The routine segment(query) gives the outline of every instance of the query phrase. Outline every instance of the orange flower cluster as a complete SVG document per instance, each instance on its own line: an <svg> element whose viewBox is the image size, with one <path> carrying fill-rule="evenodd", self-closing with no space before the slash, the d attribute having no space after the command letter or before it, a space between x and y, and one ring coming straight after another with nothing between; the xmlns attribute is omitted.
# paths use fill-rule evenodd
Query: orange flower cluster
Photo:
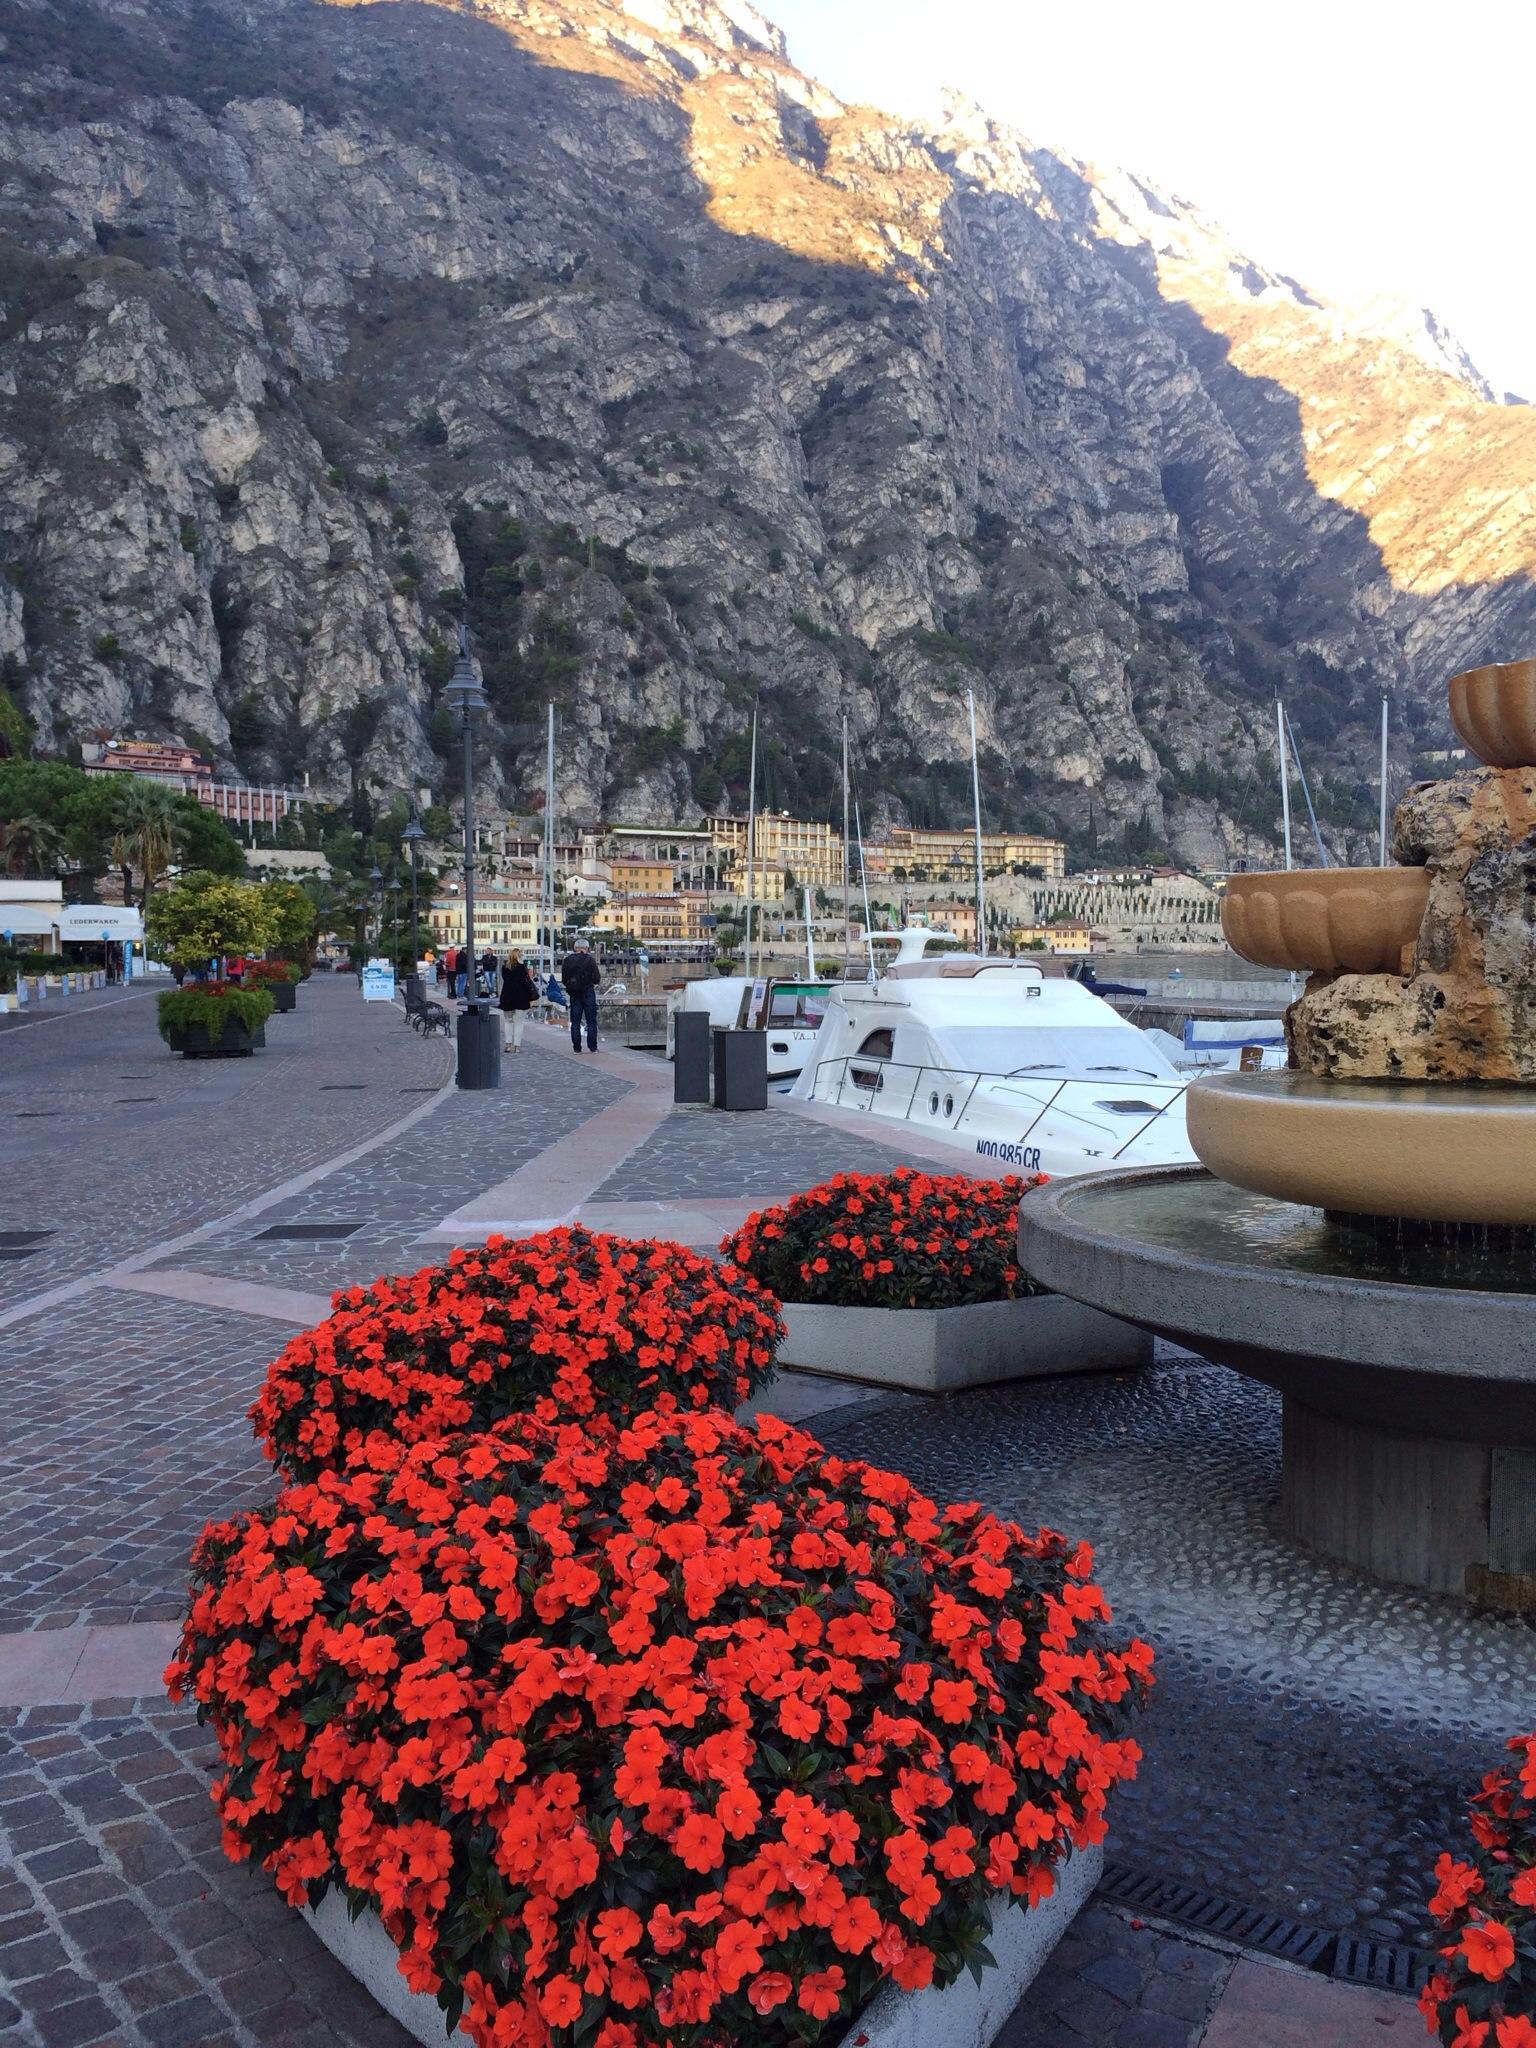
<svg viewBox="0 0 1536 2048"><path fill-rule="evenodd" d="M341 1293L328 1320L294 1338L272 1364L251 1416L268 1455L295 1478L310 1479L381 1440L415 1441L485 1427L512 1413L528 1411L547 1421L585 1419L599 1427L645 1408L732 1408L771 1378L782 1328L776 1303L743 1273L670 1242L626 1239L563 1228L515 1240L492 1236L483 1248L455 1249L446 1263Z"/></svg>
<svg viewBox="0 0 1536 2048"><path fill-rule="evenodd" d="M914 1989L982 1962L993 1894L1043 1901L1064 1855L1103 1838L1107 1794L1139 1761L1124 1724L1151 1677L1146 1644L1111 1645L1089 1551L965 1505L939 1510L901 1476L831 1456L801 1432L766 1416L748 1430L719 1413L645 1412L605 1435L517 1416L476 1437L409 1445L372 1437L349 1467L288 1488L267 1511L209 1527L196 1551L193 1604L167 1682L216 1727L225 1767L214 1789L231 1856L257 1858L291 1901L317 1900L329 1884L378 1911L401 1952L400 1970L486 2048L788 2048L837 2031L887 1977Z"/></svg>
<svg viewBox="0 0 1536 2048"><path fill-rule="evenodd" d="M722 1242L721 1252L785 1301L863 1307L938 1308L1014 1298L1035 1291L1017 1265L1016 1229L1019 1198L1047 1177L1040 1175L977 1181L963 1174L930 1174L905 1166L885 1175L841 1174L776 1207L755 1213Z"/></svg>
<svg viewBox="0 0 1536 2048"><path fill-rule="evenodd" d="M1465 1861L1443 1852L1435 1867L1436 1889L1428 1904L1441 1929L1440 1961L1418 1999L1430 2033L1449 2048L1536 2048L1536 1734L1526 1734L1508 1744L1520 1761L1514 1771L1496 1770L1486 1775L1471 1804L1471 1845Z"/></svg>

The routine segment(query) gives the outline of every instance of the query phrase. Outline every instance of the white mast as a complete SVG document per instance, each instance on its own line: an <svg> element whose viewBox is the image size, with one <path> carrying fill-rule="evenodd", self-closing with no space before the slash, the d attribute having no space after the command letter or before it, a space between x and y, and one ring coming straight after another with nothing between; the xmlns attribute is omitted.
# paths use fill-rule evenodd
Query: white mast
<svg viewBox="0 0 1536 2048"><path fill-rule="evenodd" d="M854 809L855 831L857 844L864 915L864 928L866 952L872 964L873 955L869 947L869 936L872 930L872 922L859 806L855 798Z"/></svg>
<svg viewBox="0 0 1536 2048"><path fill-rule="evenodd" d="M555 814L555 710L552 700L548 706L547 723L545 815L544 824L544 870L541 882L541 921L549 949L549 974L554 975L554 937L553 933L555 898L554 882Z"/></svg>
<svg viewBox="0 0 1536 2048"><path fill-rule="evenodd" d="M749 776L749 809L746 848L747 856L747 879L744 944L746 973L750 980L753 976L753 914L755 894L756 828L756 770L758 727L758 708L755 702L752 722Z"/></svg>
<svg viewBox="0 0 1536 2048"><path fill-rule="evenodd" d="M842 898L844 929L843 977L846 981L850 951L849 789L849 739L846 706L842 716Z"/></svg>
<svg viewBox="0 0 1536 2048"><path fill-rule="evenodd" d="M1277 697L1276 710L1283 820L1285 869L1289 872L1293 866L1292 831L1289 786L1289 774L1284 712L1282 702Z"/></svg>
<svg viewBox="0 0 1536 2048"><path fill-rule="evenodd" d="M807 953L807 973L809 979L816 980L816 970L812 924L811 901L808 884L802 882L802 914L804 919Z"/></svg>
<svg viewBox="0 0 1536 2048"><path fill-rule="evenodd" d="M1388 780L1388 751L1389 699L1383 693L1381 709L1380 780L1379 841L1379 865L1385 866L1387 862Z"/></svg>
<svg viewBox="0 0 1536 2048"><path fill-rule="evenodd" d="M975 884L978 949L985 956L988 950L985 916L985 900L978 756L975 713L974 690L967 690L971 744L975 842Z"/></svg>

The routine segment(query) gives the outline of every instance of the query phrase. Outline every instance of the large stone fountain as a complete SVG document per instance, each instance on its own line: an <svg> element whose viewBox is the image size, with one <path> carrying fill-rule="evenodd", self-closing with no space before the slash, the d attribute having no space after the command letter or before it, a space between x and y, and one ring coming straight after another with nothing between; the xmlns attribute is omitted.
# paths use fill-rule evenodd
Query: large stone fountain
<svg viewBox="0 0 1536 2048"><path fill-rule="evenodd" d="M1483 767L1410 790L1395 814L1392 868L1304 871L1233 878L1223 914L1227 939L1247 960L1309 974L1287 1017L1288 1070L1206 1077L1188 1091L1188 1127L1203 1166L1099 1175L1047 1185L1021 1206L1021 1262L1047 1287L1115 1313L1278 1388L1283 1396L1283 1516L1289 1534L1381 1577L1516 1610L1536 1610L1536 661L1472 669L1449 684L1455 730Z"/></svg>

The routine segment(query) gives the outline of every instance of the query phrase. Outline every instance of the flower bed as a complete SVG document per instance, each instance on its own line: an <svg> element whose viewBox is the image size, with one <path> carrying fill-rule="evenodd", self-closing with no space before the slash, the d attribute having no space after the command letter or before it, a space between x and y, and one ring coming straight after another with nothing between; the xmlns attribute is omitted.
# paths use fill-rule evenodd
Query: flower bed
<svg viewBox="0 0 1536 2048"><path fill-rule="evenodd" d="M296 963L281 960L259 959L247 963L244 972L245 982L251 986L272 987L297 984L301 978L301 970Z"/></svg>
<svg viewBox="0 0 1536 2048"><path fill-rule="evenodd" d="M779 1206L755 1213L722 1242L721 1252L787 1302L894 1309L943 1308L1013 1299L1038 1292L1017 1265L1017 1203L1043 1176L982 1181L963 1175L938 1175L904 1167L886 1175L840 1174Z"/></svg>
<svg viewBox="0 0 1536 2048"><path fill-rule="evenodd" d="M1429 1910L1441 1928L1440 1961L1418 2000L1431 2033L1449 2048L1536 2048L1536 1733L1514 1738L1508 1746L1520 1760L1516 1771L1490 1771L1471 1805L1470 1824L1473 1840L1466 1860L1442 1853L1435 1867L1437 1886Z"/></svg>
<svg viewBox="0 0 1536 2048"><path fill-rule="evenodd" d="M294 1477L308 1478L356 1453L370 1437L412 1441L487 1425L523 1409L549 1421L585 1418L598 1425L648 1407L734 1407L769 1380L782 1330L775 1302L750 1277L674 1243L596 1235L578 1227L453 1251L446 1263L339 1294L331 1318L293 1339L272 1365L252 1415L268 1453Z"/></svg>
<svg viewBox="0 0 1536 2048"><path fill-rule="evenodd" d="M1151 1339L1115 1318L1037 1288L1019 1268L1016 1249L1019 1200L1045 1176L988 1181L901 1168L887 1175L844 1174L751 1218L722 1241L721 1252L782 1296L786 1333L779 1362L799 1369L934 1394L1016 1379L1073 1372L1133 1369L1151 1360Z"/></svg>
<svg viewBox="0 0 1536 2048"><path fill-rule="evenodd" d="M901 1476L837 1459L772 1417L746 1431L720 1415L642 1413L604 1438L518 1416L477 1437L407 1445L377 1436L347 1469L286 1490L270 1510L210 1527L198 1548L193 1602L169 1681L216 1727L225 1770L215 1787L230 1855L256 1857L292 1902L316 1904L332 1886L383 1919L412 1989L432 1992L478 2043L638 2048L834 2041L887 1978L914 1990L982 1964L995 1894L1038 1903L1053 1894L1062 1856L1102 1840L1107 1793L1139 1760L1124 1727L1151 1669L1145 1644L1110 1645L1089 1551L962 1506L939 1511Z"/></svg>
<svg viewBox="0 0 1536 2048"><path fill-rule="evenodd" d="M272 1014L272 998L267 991L218 981L187 985L179 989L163 992L157 998L158 1022L161 1036L169 1040L173 1032L197 1029L205 1031L210 1039L217 1040L229 1021L248 1033L259 1027Z"/></svg>

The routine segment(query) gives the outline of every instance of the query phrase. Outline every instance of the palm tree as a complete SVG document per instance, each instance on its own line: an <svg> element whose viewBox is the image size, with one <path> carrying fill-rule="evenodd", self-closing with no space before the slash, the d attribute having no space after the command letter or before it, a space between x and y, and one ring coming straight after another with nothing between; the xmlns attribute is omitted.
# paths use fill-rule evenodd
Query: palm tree
<svg viewBox="0 0 1536 2048"><path fill-rule="evenodd" d="M50 820L29 813L0 823L0 853L7 873L20 876L31 872L40 875L51 872L56 866L63 847L63 834Z"/></svg>
<svg viewBox="0 0 1536 2048"><path fill-rule="evenodd" d="M132 872L136 868L143 877L142 907L172 861L176 842L176 810L173 796L167 787L144 778L128 778L118 800L115 831L111 846L111 858L122 870L124 904L132 902Z"/></svg>

